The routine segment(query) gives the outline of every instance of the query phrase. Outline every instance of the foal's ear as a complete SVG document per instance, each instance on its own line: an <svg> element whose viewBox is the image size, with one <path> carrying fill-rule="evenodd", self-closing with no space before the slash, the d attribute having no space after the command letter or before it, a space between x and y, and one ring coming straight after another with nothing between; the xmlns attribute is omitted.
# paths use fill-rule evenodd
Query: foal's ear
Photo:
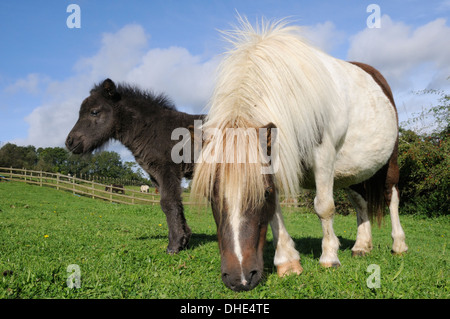
<svg viewBox="0 0 450 319"><path fill-rule="evenodd" d="M261 127L259 130L259 134L261 146L264 149L266 149L267 156L271 156L271 153L272 145L274 145L276 141L277 133L277 127L271 122L266 125ZM261 138L265 136L267 138Z"/></svg>
<svg viewBox="0 0 450 319"><path fill-rule="evenodd" d="M118 92L117 91L115 83L110 79L109 78L105 80L104 80L101 86L102 87L103 95L106 97L104 98L110 99L114 101L120 100L120 96Z"/></svg>

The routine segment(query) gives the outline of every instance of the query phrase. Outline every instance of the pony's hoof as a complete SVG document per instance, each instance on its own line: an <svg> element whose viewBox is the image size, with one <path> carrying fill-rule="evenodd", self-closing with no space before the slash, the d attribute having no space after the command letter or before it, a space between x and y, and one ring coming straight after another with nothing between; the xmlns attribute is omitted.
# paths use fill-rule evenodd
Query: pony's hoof
<svg viewBox="0 0 450 319"><path fill-rule="evenodd" d="M325 268L337 268L341 266L340 262L321 262L320 265Z"/></svg>
<svg viewBox="0 0 450 319"><path fill-rule="evenodd" d="M303 269L299 261L298 260L294 260L294 261L287 262L283 264L277 266L277 273L279 277L283 277L287 275L294 274L300 275L303 271Z"/></svg>
<svg viewBox="0 0 450 319"><path fill-rule="evenodd" d="M392 248L391 253L394 255L401 255L405 254L408 250L408 249L407 245L403 242L399 243L394 243Z"/></svg>
<svg viewBox="0 0 450 319"><path fill-rule="evenodd" d="M362 250L354 250L356 251L352 251L352 257L361 257L366 256L370 253L369 252Z"/></svg>
<svg viewBox="0 0 450 319"><path fill-rule="evenodd" d="M391 249L391 254L397 256L402 256L406 254L407 252L407 250L403 251L397 251L399 252L392 250Z"/></svg>

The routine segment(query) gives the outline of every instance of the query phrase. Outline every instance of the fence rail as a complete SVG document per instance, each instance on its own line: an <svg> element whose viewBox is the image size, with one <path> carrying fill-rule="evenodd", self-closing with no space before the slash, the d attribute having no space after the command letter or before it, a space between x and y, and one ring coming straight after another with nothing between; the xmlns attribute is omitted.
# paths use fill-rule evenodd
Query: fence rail
<svg viewBox="0 0 450 319"><path fill-rule="evenodd" d="M72 192L74 195L85 196L93 198L105 200L111 202L123 204L128 204L159 205L160 199L160 194L156 192L154 188L150 187L150 192L146 193L140 192L140 186L128 186L123 188L124 194L112 193L112 188L110 184L104 184L79 178L58 173L54 173L24 169L8 168L0 167L0 183L5 179L30 184L55 188L61 190ZM195 205L189 199L189 193L182 192L182 197L183 205ZM299 205L296 200L290 201L283 200L280 204L285 207L295 207Z"/></svg>
<svg viewBox="0 0 450 319"><path fill-rule="evenodd" d="M124 194L113 193L110 185L98 183L94 181L90 181L79 178L58 173L53 173L23 169L9 168L0 167L0 182L5 179L34 185L50 187L71 192L77 195L90 197L123 204L148 204L152 205L159 204L160 198L160 194L156 193L152 187L149 193L144 193L140 192L139 187L127 187L123 189ZM184 203L189 205L189 202Z"/></svg>

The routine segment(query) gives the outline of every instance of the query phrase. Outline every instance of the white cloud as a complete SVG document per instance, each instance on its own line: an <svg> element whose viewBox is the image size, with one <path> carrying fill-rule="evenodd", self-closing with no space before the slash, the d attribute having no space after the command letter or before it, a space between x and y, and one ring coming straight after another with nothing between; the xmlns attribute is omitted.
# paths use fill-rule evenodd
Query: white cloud
<svg viewBox="0 0 450 319"><path fill-rule="evenodd" d="M333 22L329 21L325 22L316 24L311 26L306 26L302 28L305 37L312 44L326 52L331 53L334 48L345 41L345 33L336 29L336 27Z"/></svg>
<svg viewBox="0 0 450 319"><path fill-rule="evenodd" d="M171 47L167 49L153 49L147 52L142 59L142 63L137 66L129 72L125 78L128 82L137 83L145 87L151 88L157 92L164 92L180 107L184 110L193 113L197 113L202 112L206 105L207 100L213 88L214 76L214 72L218 64L217 59L202 61L200 57L191 55L185 48L177 47Z"/></svg>
<svg viewBox="0 0 450 319"><path fill-rule="evenodd" d="M368 63L379 69L390 83L394 90L417 89L433 88L438 89L448 86L446 79L450 74L450 27L446 23L445 19L440 18L416 28L401 22L394 22L389 16L383 15L381 21L381 29L365 29L352 37L347 59Z"/></svg>
<svg viewBox="0 0 450 319"><path fill-rule="evenodd" d="M48 77L31 74L25 79L17 81L10 89L16 93L22 90L35 91L42 80L46 79L45 100L25 118L29 125L28 138L12 142L23 145L31 144L38 147L63 146L66 137L70 130L77 120L79 107L84 98L89 95L89 91L94 84L108 77L117 82L126 82L135 84L144 89L149 89L157 93L164 93L176 103L178 109L185 112L198 113L202 112L209 98L213 85L213 74L218 62L214 59L204 61L198 56L193 56L186 48L174 47L163 49L157 48L149 49L149 36L140 25L133 24L125 26L117 32L103 34L98 52L92 56L81 58L74 67L74 75L62 81L50 81ZM116 142L109 146L120 152L128 153L123 150L118 149Z"/></svg>
<svg viewBox="0 0 450 319"><path fill-rule="evenodd" d="M439 89L448 90L450 83L448 79L450 75L450 30L445 19L439 18L424 25L415 28L402 22L395 22L389 16L383 15L380 29L365 29L352 37L348 54L348 59L367 63L375 67L385 76L393 91L399 113L400 122L405 121L416 113L425 109L436 103L436 98L430 95L418 96L414 92L425 89Z"/></svg>
<svg viewBox="0 0 450 319"><path fill-rule="evenodd" d="M5 88L5 92L14 94L20 91L23 91L30 94L35 94L39 93L39 86L47 84L50 80L47 76L43 76L36 73L28 74L26 78L17 80L16 82L10 85Z"/></svg>
<svg viewBox="0 0 450 319"><path fill-rule="evenodd" d="M79 73L89 73L92 78L97 79L104 77L109 77L112 79L118 79L122 78L133 68L140 62L147 46L149 37L141 25L133 24L124 26L124 27L114 34L108 33L103 34L101 41L101 46L97 54L91 57L83 58L76 64L75 69Z"/></svg>

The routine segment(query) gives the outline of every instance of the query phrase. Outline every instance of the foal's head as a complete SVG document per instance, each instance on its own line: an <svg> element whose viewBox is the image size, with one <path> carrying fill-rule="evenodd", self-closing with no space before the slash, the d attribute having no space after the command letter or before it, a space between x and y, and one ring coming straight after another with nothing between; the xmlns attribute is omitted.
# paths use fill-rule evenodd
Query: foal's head
<svg viewBox="0 0 450 319"><path fill-rule="evenodd" d="M221 257L221 264L222 280L227 287L235 291L250 290L257 286L263 275L263 249L265 242L268 225L276 210L277 196L274 174L266 174L264 160L248 161L251 150L257 149L270 156L271 140L269 131L275 127L270 124L267 136L266 143L261 143L260 138L252 145L245 136L235 140L228 137L221 138L220 141L226 140L223 147L224 152L220 154L221 161L216 157L218 148L214 145L214 140L203 147L202 151L212 156L213 160L208 161L197 164L192 191L196 194L204 194L209 197L217 228L218 240ZM235 162L244 152L246 161Z"/></svg>
<svg viewBox="0 0 450 319"><path fill-rule="evenodd" d="M66 139L66 147L75 154L86 153L90 152L99 147L113 137L115 128L117 115L115 110L114 105L120 98L113 81L106 79L102 84L96 87L90 92L90 96L83 101L79 112L79 118Z"/></svg>

